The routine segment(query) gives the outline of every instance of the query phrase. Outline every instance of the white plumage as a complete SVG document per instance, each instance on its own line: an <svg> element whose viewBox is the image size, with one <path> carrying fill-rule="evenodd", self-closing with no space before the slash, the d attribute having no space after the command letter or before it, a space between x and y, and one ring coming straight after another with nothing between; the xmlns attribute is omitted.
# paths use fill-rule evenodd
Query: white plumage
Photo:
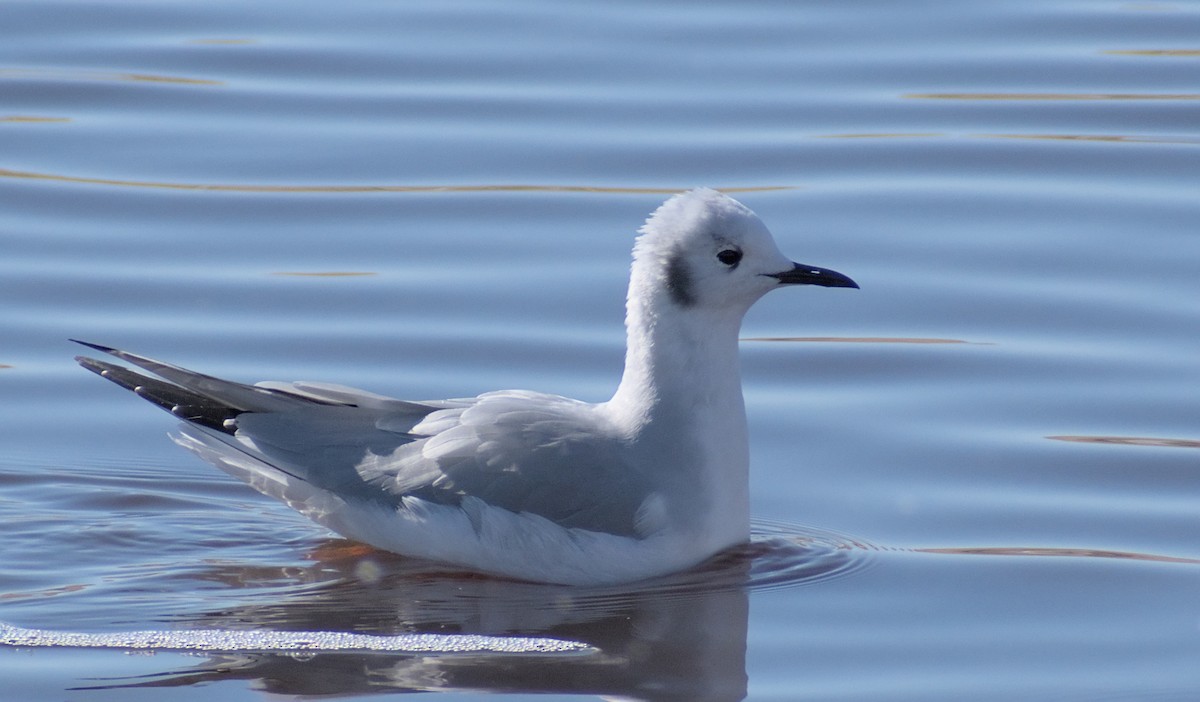
<svg viewBox="0 0 1200 702"><path fill-rule="evenodd" d="M738 331L745 311L762 295L786 283L857 288L852 280L834 271L793 263L781 254L767 229L749 209L714 190L698 189L670 198L647 220L635 245L627 307L627 353L623 377L611 401L595 404L523 390L491 392L469 399L409 402L337 385L269 382L253 386L222 380L104 346L86 343L154 374L82 357L79 363L185 419L174 440L206 460L342 535L386 550L520 579L575 584L628 582L686 568L749 538L747 433L737 356Z"/></svg>

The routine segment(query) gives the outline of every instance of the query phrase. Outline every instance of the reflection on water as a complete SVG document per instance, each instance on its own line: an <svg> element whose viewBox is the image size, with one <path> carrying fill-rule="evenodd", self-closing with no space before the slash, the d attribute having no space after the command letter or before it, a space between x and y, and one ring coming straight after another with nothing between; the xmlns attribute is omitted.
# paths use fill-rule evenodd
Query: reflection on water
<svg viewBox="0 0 1200 702"><path fill-rule="evenodd" d="M319 590L283 600L204 614L194 623L205 628L268 628L538 636L589 644L595 651L583 656L466 657L321 654L301 662L286 656L222 656L186 671L170 671L153 683L191 685L201 679L229 679L229 675L256 681L256 685L278 694L360 693L375 690L488 690L495 692L610 694L650 699L738 700L746 691L745 655L748 603L745 590L729 587L584 592L439 571L407 572L381 555L383 576L365 583L351 575L358 567L349 563L348 575ZM725 564L717 574L726 582L746 579L749 563L742 560Z"/></svg>
<svg viewBox="0 0 1200 702"><path fill-rule="evenodd" d="M84 70L21 68L23 69L0 68L0 79L46 78L61 81L91 81L114 82L159 83L194 86L218 86L225 85L222 81L143 73L124 73Z"/></svg>
<svg viewBox="0 0 1200 702"><path fill-rule="evenodd" d="M928 133L854 133L818 135L817 138L834 139L894 139L917 138L934 138L946 136L942 133L938 133L930 132Z"/></svg>
<svg viewBox="0 0 1200 702"><path fill-rule="evenodd" d="M913 99L982 101L1119 101L1200 100L1200 93L995 93L989 92L965 93L912 93L903 95L904 98Z"/></svg>
<svg viewBox="0 0 1200 702"><path fill-rule="evenodd" d="M1157 135L1076 134L1006 133L956 134L951 133L863 133L859 134L835 134L819 135L815 138L830 139L852 139L875 140L898 139L951 139L972 140L1009 139L1045 141L1124 143L1137 144L1159 144L1200 145L1200 138L1186 135L1163 136Z"/></svg>
<svg viewBox="0 0 1200 702"><path fill-rule="evenodd" d="M1161 49L1159 50L1107 50L1101 53L1112 55L1143 56L1164 57L1200 57L1200 50L1180 49Z"/></svg>
<svg viewBox="0 0 1200 702"><path fill-rule="evenodd" d="M7 116L0 116L0 123L64 123L72 121L70 118L62 117L54 117L27 115L9 115Z"/></svg>
<svg viewBox="0 0 1200 702"><path fill-rule="evenodd" d="M89 587L85 584L72 584L30 591L13 591L0 593L0 601L7 600L18 600L32 598L48 598L63 594L82 592Z"/></svg>
<svg viewBox="0 0 1200 702"><path fill-rule="evenodd" d="M1046 439L1069 442L1125 445L1136 446L1146 446L1180 448L1200 448L1200 440L1147 437L1092 436L1078 435L1058 435L1056 436L1047 436Z"/></svg>
<svg viewBox="0 0 1200 702"><path fill-rule="evenodd" d="M750 337L739 339L743 341L788 342L841 343L897 344L957 344L990 345L991 342L972 342L963 340L939 338L923 338L863 337Z"/></svg>
<svg viewBox="0 0 1200 702"><path fill-rule="evenodd" d="M258 43L258 40L246 38L210 38L206 39L193 39L188 41L189 44L204 45L218 45L222 46L233 45L250 45Z"/></svg>
<svg viewBox="0 0 1200 702"><path fill-rule="evenodd" d="M656 187L652 188L522 184L430 185L294 185L191 183L110 179L24 171L0 168L0 178L53 181L67 183L114 186L120 187L229 192L284 193L369 193L373 192L412 193L513 192L547 192L633 194L674 194L691 186ZM762 192L792 189L796 186L774 185L772 186L724 187L713 188L726 193Z"/></svg>
<svg viewBox="0 0 1200 702"><path fill-rule="evenodd" d="M501 580L377 551L345 540L329 540L308 555L321 581L305 588L256 597L250 603L171 619L174 632L157 637L171 643L202 635L200 650L214 651L203 662L182 670L173 665L160 673L88 682L92 688L168 687L235 679L251 680L258 689L286 695L349 694L384 691L471 690L517 693L590 693L654 700L741 700L747 692L745 661L749 591L813 583L861 570L873 545L839 535L778 524L756 524L753 543L726 553L689 572L659 578L637 586L582 588ZM286 642L295 639L286 632L350 632L389 636L421 632L472 638L572 641L589 647L584 655L540 655L535 648L515 654L475 650L466 655L453 652L315 651L306 643L304 657L283 653L219 650L221 640L253 642L255 632L283 632L266 638ZM304 579L289 566L277 570L215 563L185 576L248 592L273 581L281 586ZM52 634L69 646L73 636L82 641L155 640L154 631L94 635Z"/></svg>
<svg viewBox="0 0 1200 702"><path fill-rule="evenodd" d="M913 550L922 553L929 553L959 555L1024 556L1075 558L1096 558L1162 562L1167 563L1200 564L1200 559L1195 559L1162 555L1108 550L1031 547L955 547L953 548L921 548Z"/></svg>
<svg viewBox="0 0 1200 702"><path fill-rule="evenodd" d="M377 272L361 271L312 271L308 272L300 271L281 271L277 272L273 272L272 275L283 276L308 277L360 277L377 275Z"/></svg>
<svg viewBox="0 0 1200 702"><path fill-rule="evenodd" d="M1183 136L1169 137L1145 136L1106 135L1098 134L1088 135L1056 134L993 134L989 135L979 135L983 138L1072 141L1122 143L1147 144L1161 144L1200 145L1200 138Z"/></svg>

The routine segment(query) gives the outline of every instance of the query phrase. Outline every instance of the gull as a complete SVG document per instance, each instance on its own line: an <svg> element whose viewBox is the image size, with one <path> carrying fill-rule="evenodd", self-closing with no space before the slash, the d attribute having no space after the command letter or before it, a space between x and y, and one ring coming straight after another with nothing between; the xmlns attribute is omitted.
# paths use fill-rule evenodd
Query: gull
<svg viewBox="0 0 1200 702"><path fill-rule="evenodd" d="M183 419L172 439L201 458L339 534L382 550L518 580L577 585L622 584L684 570L749 539L749 448L737 348L741 319L754 302L775 288L797 285L857 288L855 281L833 270L793 262L782 254L768 229L748 207L715 190L700 187L671 197L646 220L635 242L626 306L627 347L623 375L612 398L599 404L525 390L501 390L463 399L408 402L340 385L311 382L262 382L252 385L221 379L99 344L77 342L120 359L142 370L81 356L75 359L84 367Z"/></svg>

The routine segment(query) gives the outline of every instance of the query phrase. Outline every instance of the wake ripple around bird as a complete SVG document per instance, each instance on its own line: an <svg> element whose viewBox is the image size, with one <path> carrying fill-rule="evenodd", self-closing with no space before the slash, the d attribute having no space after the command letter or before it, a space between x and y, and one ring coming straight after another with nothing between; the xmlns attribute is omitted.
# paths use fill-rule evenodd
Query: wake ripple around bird
<svg viewBox="0 0 1200 702"><path fill-rule="evenodd" d="M640 591L650 593L700 593L717 589L739 588L751 591L769 590L807 585L847 576L869 566L872 554L882 549L859 539L829 531L781 522L755 520L752 525L752 537L750 543L722 554L692 570L648 582Z"/></svg>
<svg viewBox="0 0 1200 702"><path fill-rule="evenodd" d="M394 587L411 601L413 580L423 583L421 599L433 609L452 611L532 611L569 601L573 619L594 620L615 616L624 620L631 611L648 604L710 599L732 591L754 592L807 585L848 576L868 566L877 547L840 534L790 524L755 521L750 544L725 552L694 569L633 585L579 588L493 580L470 574L436 576L396 573L371 587L375 597ZM428 634L370 635L343 631L199 628L92 633L16 627L0 621L0 646L27 648L82 648L209 653L265 652L270 653L369 652L418 654L557 655L588 653L594 649L587 643L539 636L495 636L468 634ZM341 591L336 599L356 601L351 592ZM440 603L435 593L451 590Z"/></svg>

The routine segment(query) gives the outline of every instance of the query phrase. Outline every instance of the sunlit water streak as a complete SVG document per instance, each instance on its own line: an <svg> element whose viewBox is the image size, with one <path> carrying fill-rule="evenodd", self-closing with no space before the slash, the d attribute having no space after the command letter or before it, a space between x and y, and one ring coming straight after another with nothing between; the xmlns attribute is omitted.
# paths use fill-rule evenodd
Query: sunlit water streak
<svg viewBox="0 0 1200 702"><path fill-rule="evenodd" d="M607 186L531 184L407 185L320 185L285 185L263 184L158 182L125 180L22 171L0 168L0 178L6 178L128 188L223 192L319 194L392 193L532 192L543 192L671 195L687 188L686 184L672 187L631 187ZM765 192L792 189L796 186L770 185L769 186L713 187L727 193Z"/></svg>

